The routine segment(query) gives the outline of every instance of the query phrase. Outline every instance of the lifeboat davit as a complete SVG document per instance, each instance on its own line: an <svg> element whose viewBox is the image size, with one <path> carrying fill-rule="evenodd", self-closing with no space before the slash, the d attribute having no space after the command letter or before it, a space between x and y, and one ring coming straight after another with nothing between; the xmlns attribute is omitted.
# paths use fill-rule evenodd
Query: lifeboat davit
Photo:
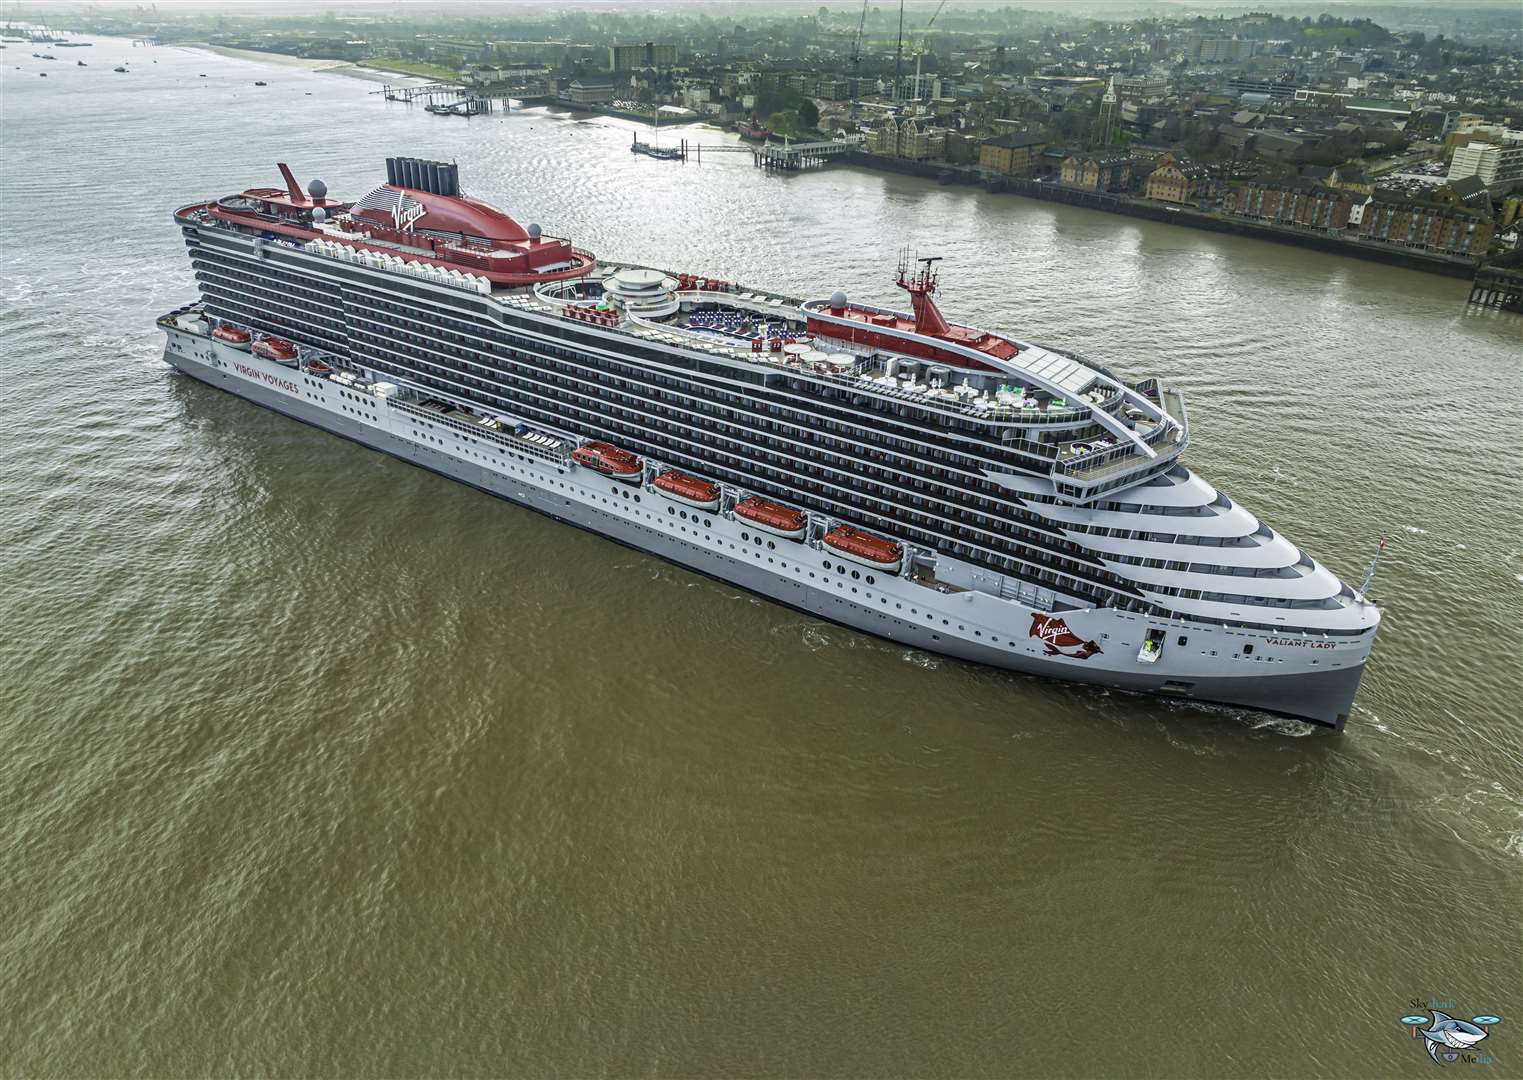
<svg viewBox="0 0 1523 1080"><path fill-rule="evenodd" d="M573 450L571 456L576 462L612 478L627 481L638 481L642 473L641 460L634 454L604 442L593 441Z"/></svg>
<svg viewBox="0 0 1523 1080"><path fill-rule="evenodd" d="M230 326L222 325L215 328L212 332L212 337L235 348L241 349L245 351L249 351L252 335L248 330Z"/></svg>
<svg viewBox="0 0 1523 1080"><path fill-rule="evenodd" d="M279 363L294 366L297 360L297 350L294 344L283 339L268 337L255 342L252 347L253 354Z"/></svg>
<svg viewBox="0 0 1523 1080"><path fill-rule="evenodd" d="M848 525L841 525L829 531L823 538L825 544L845 558L860 564L888 571L897 571L902 563L902 550L899 545L889 540L863 533Z"/></svg>
<svg viewBox="0 0 1523 1080"><path fill-rule="evenodd" d="M720 501L720 492L717 485L675 470L667 470L656 477L652 484L659 494L674 501L704 510L717 511Z"/></svg>
<svg viewBox="0 0 1523 1080"><path fill-rule="evenodd" d="M751 495L737 503L734 509L736 516L744 519L760 529L788 539L801 540L806 535L807 520L804 514L797 510L756 497Z"/></svg>

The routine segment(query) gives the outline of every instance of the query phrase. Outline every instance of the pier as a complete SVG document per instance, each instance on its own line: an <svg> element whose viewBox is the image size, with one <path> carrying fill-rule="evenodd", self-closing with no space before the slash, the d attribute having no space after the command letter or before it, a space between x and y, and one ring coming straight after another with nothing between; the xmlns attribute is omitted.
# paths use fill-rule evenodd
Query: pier
<svg viewBox="0 0 1523 1080"><path fill-rule="evenodd" d="M446 115L470 117L494 112L494 102L489 98L472 95L464 95L455 100L443 102L431 102L425 106L425 111L437 115Z"/></svg>
<svg viewBox="0 0 1523 1080"><path fill-rule="evenodd" d="M463 87L456 83L437 82L418 86L395 86L385 83L380 90L369 91L373 94L382 94L387 101L399 101L410 103L422 99L432 105L437 99L452 100L457 99L466 93Z"/></svg>
<svg viewBox="0 0 1523 1080"><path fill-rule="evenodd" d="M1479 268L1473 281L1468 303L1480 306L1496 308L1507 311L1523 313L1523 268L1501 266L1494 264L1485 264Z"/></svg>
<svg viewBox="0 0 1523 1080"><path fill-rule="evenodd" d="M681 140L678 146L661 147L654 144L640 141L637 135L632 135L631 149L632 153L640 154L660 160L674 160L687 161L690 146L686 140Z"/></svg>
<svg viewBox="0 0 1523 1080"><path fill-rule="evenodd" d="M754 165L768 171L791 171L822 164L833 158L859 149L862 142L860 136L841 140L834 140L799 143L769 144L750 148Z"/></svg>

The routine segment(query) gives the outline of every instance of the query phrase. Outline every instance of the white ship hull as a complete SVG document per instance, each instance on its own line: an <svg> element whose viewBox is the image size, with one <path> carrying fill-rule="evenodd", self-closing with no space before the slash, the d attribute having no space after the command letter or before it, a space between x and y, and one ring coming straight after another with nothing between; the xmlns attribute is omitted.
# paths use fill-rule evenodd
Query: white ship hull
<svg viewBox="0 0 1523 1080"><path fill-rule="evenodd" d="M975 588L944 591L907 575L847 567L840 554L813 542L767 539L756 524L727 514L680 510L666 498L633 499L642 489L571 464L490 448L443 424L432 425L374 395L358 395L327 379L312 377L177 326L164 324L168 337L164 359L185 374L279 412L561 520L760 594L796 609L918 649L1026 673L1183 699L1251 707L1341 729L1350 710L1373 638L1252 630L1164 619L1105 607L1052 612ZM1138 658L1147 631L1163 630L1164 646L1150 663Z"/></svg>

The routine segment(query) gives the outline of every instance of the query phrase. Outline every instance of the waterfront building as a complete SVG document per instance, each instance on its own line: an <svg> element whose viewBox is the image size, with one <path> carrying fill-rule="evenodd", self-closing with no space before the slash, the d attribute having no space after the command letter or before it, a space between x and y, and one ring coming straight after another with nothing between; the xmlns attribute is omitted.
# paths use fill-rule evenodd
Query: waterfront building
<svg viewBox="0 0 1523 1080"><path fill-rule="evenodd" d="M979 144L978 163L983 170L1005 176L1025 175L1034 171L1048 142L1044 136L1029 134L1010 134L986 140Z"/></svg>
<svg viewBox="0 0 1523 1080"><path fill-rule="evenodd" d="M600 80L589 80L577 79L570 84L566 96L572 102L578 104L606 104L611 102L615 96L612 82Z"/></svg>
<svg viewBox="0 0 1523 1080"><path fill-rule="evenodd" d="M1169 202L1186 203L1195 203L1208 196L1211 186L1210 173L1202 166L1181 157L1177 158L1172 154L1166 154L1156 160L1153 170L1144 181L1143 191L1145 198Z"/></svg>
<svg viewBox="0 0 1523 1080"><path fill-rule="evenodd" d="M876 125L867 141L866 148L876 153L918 160L944 157L949 129L935 126L926 121L911 117L897 117L890 115Z"/></svg>
<svg viewBox="0 0 1523 1080"><path fill-rule="evenodd" d="M1131 159L1124 155L1098 156L1084 156L1072 155L1063 161L1061 171L1061 182L1068 186L1101 192L1117 192L1126 190L1131 181L1133 166Z"/></svg>
<svg viewBox="0 0 1523 1080"><path fill-rule="evenodd" d="M1465 208L1415 202L1398 202L1382 193L1382 197L1364 209L1358 233L1363 238L1447 254L1480 257L1487 252L1494 230L1494 224L1489 213L1481 214Z"/></svg>
<svg viewBox="0 0 1523 1080"><path fill-rule="evenodd" d="M1355 199L1348 193L1334 190L1307 179L1276 180L1272 179L1254 179L1233 190L1224 202L1225 208L1234 214L1272 223L1335 230L1346 229Z"/></svg>

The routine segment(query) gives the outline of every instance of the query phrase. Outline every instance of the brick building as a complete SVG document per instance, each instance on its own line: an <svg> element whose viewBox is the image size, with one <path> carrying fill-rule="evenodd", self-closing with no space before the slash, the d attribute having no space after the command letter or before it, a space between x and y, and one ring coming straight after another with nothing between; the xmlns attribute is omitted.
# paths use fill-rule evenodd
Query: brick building
<svg viewBox="0 0 1523 1080"><path fill-rule="evenodd" d="M986 140L979 145L978 162L982 169L1006 176L1027 174L1033 171L1047 145L1046 139L1042 136L1025 134L1012 134Z"/></svg>
<svg viewBox="0 0 1523 1080"><path fill-rule="evenodd" d="M1177 158L1172 154L1164 154L1158 160L1144 183L1143 192L1145 198L1178 203L1195 203L1208 196L1211 190L1211 176L1204 167L1183 158Z"/></svg>
<svg viewBox="0 0 1523 1080"><path fill-rule="evenodd" d="M1092 191L1117 192L1125 190L1131 182L1132 162L1127 156L1085 157L1074 155L1063 160L1060 176L1061 182L1066 185Z"/></svg>
<svg viewBox="0 0 1523 1080"><path fill-rule="evenodd" d="M1348 226L1350 213L1356 203L1350 193L1338 191L1304 180L1253 180L1234 190L1224 202L1225 208L1238 215L1281 224L1293 224L1311 228L1343 229Z"/></svg>
<svg viewBox="0 0 1523 1080"><path fill-rule="evenodd" d="M1395 203L1376 201L1365 209L1358 232L1364 238L1456 255L1481 256L1486 253L1495 227L1489 217L1444 207L1412 203Z"/></svg>

